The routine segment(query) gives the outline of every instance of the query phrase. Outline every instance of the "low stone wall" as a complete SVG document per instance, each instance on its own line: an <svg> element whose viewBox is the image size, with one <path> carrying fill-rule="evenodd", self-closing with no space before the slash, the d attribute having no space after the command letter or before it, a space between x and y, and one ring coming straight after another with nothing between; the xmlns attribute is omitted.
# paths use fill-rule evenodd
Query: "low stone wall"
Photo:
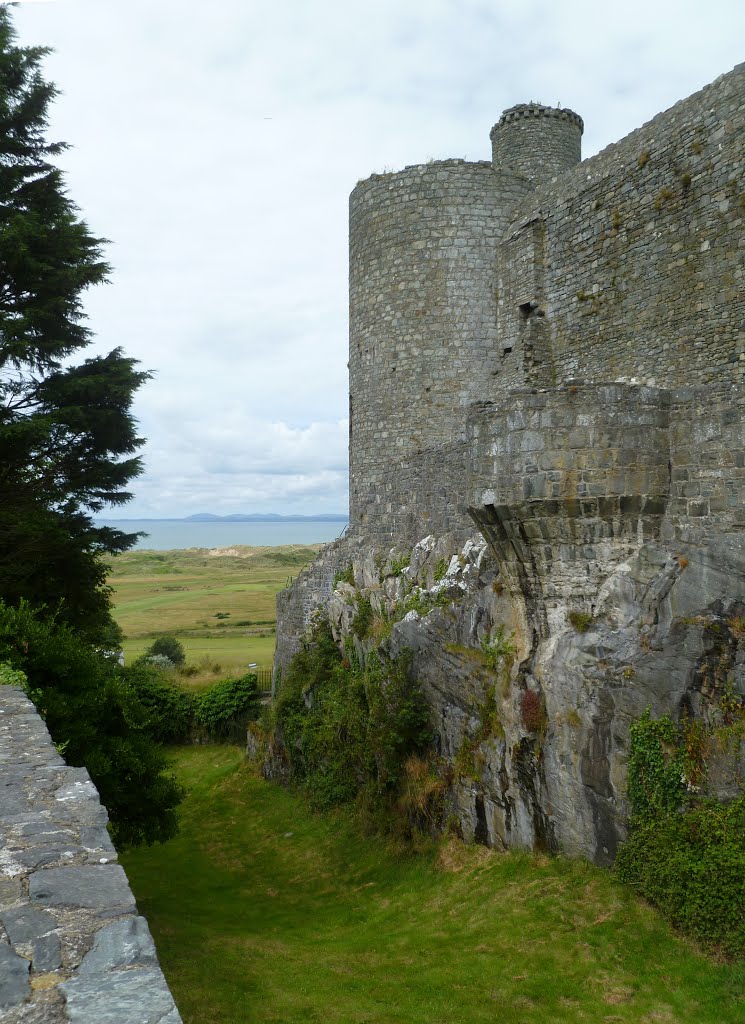
<svg viewBox="0 0 745 1024"><path fill-rule="evenodd" d="M0 685L0 1019L7 1024L180 1024L180 1017L158 963L156 951L145 919L138 915L135 901L106 829L107 814L85 769L67 766L54 747L44 723L27 697L17 688Z"/></svg>
<svg viewBox="0 0 745 1024"><path fill-rule="evenodd" d="M288 665L301 646L303 636L310 624L314 611L325 604L333 591L333 581L337 573L347 568L351 560L349 536L343 536L325 546L311 564L303 569L290 586L277 594L277 626L273 681L273 689L277 684L279 675Z"/></svg>

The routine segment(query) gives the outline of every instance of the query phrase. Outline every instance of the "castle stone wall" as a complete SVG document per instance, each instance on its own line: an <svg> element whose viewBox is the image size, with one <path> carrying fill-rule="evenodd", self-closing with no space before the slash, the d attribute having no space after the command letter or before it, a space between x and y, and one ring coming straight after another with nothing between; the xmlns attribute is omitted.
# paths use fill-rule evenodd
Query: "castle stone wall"
<svg viewBox="0 0 745 1024"><path fill-rule="evenodd" d="M106 829L107 814L85 769L67 766L52 744L49 733L30 700L17 688L0 685L0 982L0 1019L6 1024L180 1024L181 1019L161 971L146 921L137 912L135 901Z"/></svg>
<svg viewBox="0 0 745 1024"><path fill-rule="evenodd" d="M282 671L301 647L303 637L311 623L314 611L328 601L333 589L335 576L348 568L351 560L349 538L344 536L326 545L311 565L304 568L290 586L277 594L277 632L274 665L274 683L277 684L277 673Z"/></svg>
<svg viewBox="0 0 745 1024"><path fill-rule="evenodd" d="M550 362L556 384L576 378L588 380L633 380L662 387L745 380L745 63L547 186L542 186L519 206L500 249L500 350L512 349L503 363L502 388L509 389L523 368L527 382L547 385L546 362ZM535 328L524 303L534 300L542 318L544 355L536 377L526 361L523 342ZM540 223L544 242L534 267L530 267L536 222ZM530 279L539 280L539 294L527 296Z"/></svg>
<svg viewBox="0 0 745 1024"><path fill-rule="evenodd" d="M464 472L467 449L464 439L397 456L390 466L376 474L376 486L365 493L365 503L359 502L359 523L354 532L366 538L367 543L380 550L387 550L397 544L403 548L410 547L425 534L453 534L463 541L474 532L465 504Z"/></svg>
<svg viewBox="0 0 745 1024"><path fill-rule="evenodd" d="M406 522L416 495L436 496L437 486L421 487L415 464L442 462L443 446L463 440L466 409L474 401L493 400L525 385L543 388L579 381L620 381L666 388L745 382L745 68L744 64L596 156L572 168L579 155L582 120L570 111L526 105L507 111L492 132L497 171L485 162L443 161L373 177L357 186L350 199L350 516L353 529L391 536ZM455 494L446 458L440 492ZM437 519L427 499L419 512ZM442 510L447 521L454 524L452 509Z"/></svg>
<svg viewBox="0 0 745 1024"><path fill-rule="evenodd" d="M465 837L498 846L559 849L609 865L627 829L628 726L650 706L654 715L687 713L715 722L723 695L745 692L739 628L745 603L745 64L591 159L579 164L581 119L571 112L525 104L506 112L492 133L494 165L446 161L368 180L351 197L350 334L351 525L346 557L354 566L354 586L340 584L330 597L326 553L277 603L293 624L323 604L340 643L350 632L361 596L393 616L413 581L435 599L433 609L397 620L383 646L394 657L404 651L431 707L438 752L454 762L449 806ZM745 747L711 765L707 794L725 800L741 791ZM477 658L481 650L508 637L514 655L500 667L498 689ZM483 739L487 693L498 701L500 729ZM529 693L546 711L539 731L523 714ZM382 553L410 554L404 578ZM488 544L458 543L473 532L466 511ZM455 755L467 742L476 755L467 769ZM433 587L440 560L449 567ZM299 640L282 639L282 653Z"/></svg>
<svg viewBox="0 0 745 1024"><path fill-rule="evenodd" d="M468 508L512 575L513 593L529 596L536 580L544 609L591 601L600 581L626 555L652 540L691 542L742 528L745 350L745 63L589 160L578 162L583 121L574 112L528 104L506 111L492 132L493 164L446 160L373 177L357 186L350 200L350 533L360 550L402 548L428 534L468 536ZM303 595L279 598L299 620L328 593L328 574L322 557L317 603L308 574L299 585Z"/></svg>
<svg viewBox="0 0 745 1024"><path fill-rule="evenodd" d="M500 403L474 404L469 416L467 501L472 516L506 570L515 594L534 594L539 583L545 606L591 597L614 565L628 557L641 543L660 538L697 543L714 535L745 529L745 396L741 389L727 386L665 389L615 383L604 385L573 385L546 390L518 389ZM568 589L564 577L573 580Z"/></svg>
<svg viewBox="0 0 745 1024"><path fill-rule="evenodd" d="M677 389L672 396L670 450L671 496L668 517L681 539L694 539L700 534L745 529L745 392L742 388L722 386Z"/></svg>
<svg viewBox="0 0 745 1024"><path fill-rule="evenodd" d="M495 251L516 200L530 188L525 179L493 172L490 164L455 160L410 167L397 174L377 175L357 185L350 198L350 517L353 525L364 526L369 500L381 489L383 477L403 455L463 437L466 405L490 390L492 377L498 372Z"/></svg>

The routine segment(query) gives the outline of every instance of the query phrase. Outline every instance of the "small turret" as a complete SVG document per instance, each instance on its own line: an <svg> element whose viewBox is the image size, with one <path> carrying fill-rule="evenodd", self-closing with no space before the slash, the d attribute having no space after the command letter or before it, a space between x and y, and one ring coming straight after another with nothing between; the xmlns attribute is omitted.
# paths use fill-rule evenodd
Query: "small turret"
<svg viewBox="0 0 745 1024"><path fill-rule="evenodd" d="M517 105L505 111L490 133L493 166L496 171L510 172L521 175L536 185L548 180L581 162L581 138L584 126L582 118L570 109L549 107L532 103Z"/></svg>

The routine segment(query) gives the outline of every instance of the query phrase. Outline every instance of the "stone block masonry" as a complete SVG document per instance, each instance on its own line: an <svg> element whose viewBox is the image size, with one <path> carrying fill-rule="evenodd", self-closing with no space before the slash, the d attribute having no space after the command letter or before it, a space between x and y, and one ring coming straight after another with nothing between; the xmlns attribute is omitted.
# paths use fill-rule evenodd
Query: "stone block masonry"
<svg viewBox="0 0 745 1024"><path fill-rule="evenodd" d="M727 531L741 532L745 527L745 392L742 387L721 385L677 389L672 392L670 453L671 489L668 515L675 537L696 542L704 535Z"/></svg>
<svg viewBox="0 0 745 1024"><path fill-rule="evenodd" d="M352 531L379 536L382 505L392 509L391 534L396 534L403 519L395 510L413 507L410 471L398 472L408 459L422 462L464 439L468 406L477 401L501 402L517 387L549 388L581 382L643 384L663 389L697 386L740 389L728 404L741 404L745 370L745 65L741 65L591 159L580 162L581 117L568 110L526 104L507 110L492 131L493 162L438 161L361 181L350 196L350 518ZM454 498L446 464L443 475L453 509L463 505L463 490ZM414 514L438 514L426 500Z"/></svg>
<svg viewBox="0 0 745 1024"><path fill-rule="evenodd" d="M277 685L281 673L301 647L303 637L311 623L314 612L328 601L334 589L334 580L337 574L348 569L351 561L348 538L341 537L325 546L313 563L303 569L290 587L280 592L277 597L277 614L279 627L277 633L273 678L273 688Z"/></svg>
<svg viewBox="0 0 745 1024"><path fill-rule="evenodd" d="M471 514L495 553L514 595L526 597L534 612L553 618L552 628L560 627L563 615L572 609L593 612L593 599L603 581L644 542L658 539L669 494L669 394L653 388L614 384L577 386L546 391L515 390L501 407L485 403L474 407L468 420L471 445L469 485ZM547 622L536 622L539 631L545 633Z"/></svg>
<svg viewBox="0 0 745 1024"><path fill-rule="evenodd" d="M30 700L17 688L0 685L0 1019L6 1024L178 1024L182 1021L162 973L146 921L138 914L135 901L106 829L107 814L85 769L67 766L55 748L43 722Z"/></svg>
<svg viewBox="0 0 745 1024"><path fill-rule="evenodd" d="M675 406L663 448L676 467L665 490L666 534L689 539L704 529L742 529L745 343L745 63L588 160L581 161L582 118L571 110L524 103L505 111L491 132L492 161L440 160L361 180L350 195L350 539L378 550L410 545L426 534L468 536L472 495L467 478L481 475L490 456L468 432L469 407L491 401L497 414L512 405L512 394L527 389L647 384ZM323 555L278 602L278 658L285 664L313 610L327 602L334 573L349 556L336 549ZM531 438L501 415L497 443L510 450L511 461L492 465L498 491L517 481L519 502L547 497L563 460L546 470L526 445ZM599 465L577 466L583 510L603 483ZM639 432L629 420L622 453ZM603 460L603 452L576 457ZM641 482L635 497L647 501ZM559 430L552 449L564 444Z"/></svg>
<svg viewBox="0 0 745 1024"><path fill-rule="evenodd" d="M358 521L380 474L401 456L463 436L465 406L483 396L498 366L497 347L495 248L507 225L515 201L526 194L528 183L514 174L495 174L490 163L452 160L407 168L398 174L377 175L359 184L350 197L350 499L352 521Z"/></svg>
<svg viewBox="0 0 745 1024"><path fill-rule="evenodd" d="M501 394L521 380L542 386L565 383L574 378L599 381L624 380L664 387L745 382L745 67L745 63L666 111L615 144L551 181L544 181L514 208L513 217L496 252L499 280L499 349L508 353L495 387ZM542 375L536 376L531 363L530 342L538 321L543 335Z"/></svg>
<svg viewBox="0 0 745 1024"><path fill-rule="evenodd" d="M584 125L580 116L567 108L552 108L537 104L519 104L503 113L499 121L491 130L490 137L492 144L492 163L495 170L508 169L532 182L548 180L580 162L581 154L581 141Z"/></svg>

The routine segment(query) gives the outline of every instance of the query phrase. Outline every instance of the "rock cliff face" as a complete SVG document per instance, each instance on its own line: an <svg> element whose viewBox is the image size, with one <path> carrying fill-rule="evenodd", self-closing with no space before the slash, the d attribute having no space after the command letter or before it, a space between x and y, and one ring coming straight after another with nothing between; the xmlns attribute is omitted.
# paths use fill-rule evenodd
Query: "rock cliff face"
<svg viewBox="0 0 745 1024"><path fill-rule="evenodd" d="M392 658L406 650L430 704L438 752L451 767L450 812L465 838L507 848L537 848L584 856L600 864L611 863L626 826L626 766L629 724L650 705L654 714L684 712L713 722L725 692L745 693L745 537L725 535L702 545L647 542L613 565L595 595L592 614L572 614L566 602L556 600L552 624L536 630L534 608L510 592L510 582L481 535L476 534L460 548L453 537L426 537L412 549L408 566L400 552L377 565L370 551L354 559L355 585L339 582L326 608L339 643L351 637L361 653L374 649ZM706 788L713 796L733 796L745 771L745 749L712 751ZM370 600L374 613L367 635L360 639L351 632L361 597Z"/></svg>

